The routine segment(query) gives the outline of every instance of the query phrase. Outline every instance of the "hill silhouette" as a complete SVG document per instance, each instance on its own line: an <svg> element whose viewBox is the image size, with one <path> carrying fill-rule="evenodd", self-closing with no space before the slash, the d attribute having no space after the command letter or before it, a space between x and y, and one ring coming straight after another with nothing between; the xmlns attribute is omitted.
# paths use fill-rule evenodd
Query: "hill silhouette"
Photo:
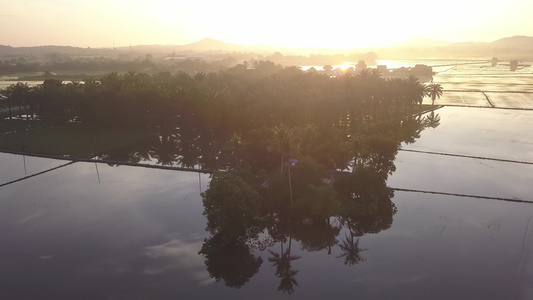
<svg viewBox="0 0 533 300"><path fill-rule="evenodd" d="M15 47L0 45L0 57L5 58L21 56L29 56L42 57L52 54L65 54L71 56L117 56L134 53L143 55L148 53L166 55L172 53L189 55L193 54L226 53L239 52L244 53L249 52L266 54L270 55L275 52L280 52L284 54L325 54L357 52L376 52L380 58L450 58L473 57L487 57L498 56L504 59L533 59L533 37L525 36L513 36L500 39L489 43L483 42L453 42L417 37L386 47L381 47L358 49L299 48L287 48L264 45L254 45L248 46L225 42L211 38L206 38L196 42L182 45L139 45L126 47L108 48L85 48L70 46L47 46L25 47Z"/></svg>
<svg viewBox="0 0 533 300"><path fill-rule="evenodd" d="M512 37L508 37L500 39L491 43L492 45L500 47L517 48L533 49L533 37L525 36L514 36Z"/></svg>

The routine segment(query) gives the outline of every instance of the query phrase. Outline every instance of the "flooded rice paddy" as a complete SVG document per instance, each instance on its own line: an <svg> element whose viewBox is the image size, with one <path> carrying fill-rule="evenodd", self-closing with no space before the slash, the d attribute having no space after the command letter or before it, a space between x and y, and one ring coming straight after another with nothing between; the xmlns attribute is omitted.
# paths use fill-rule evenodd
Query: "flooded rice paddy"
<svg viewBox="0 0 533 300"><path fill-rule="evenodd" d="M436 104L447 105L491 107L533 109L533 68L530 66L521 67L515 71L510 71L509 65L501 62L496 66L492 67L490 62L473 63L463 64L459 63L446 67L434 67L436 74L433 78L433 82L441 84L444 91L443 97L435 102ZM431 104L431 99L426 98L423 103Z"/></svg>
<svg viewBox="0 0 533 300"><path fill-rule="evenodd" d="M300 299L351 298L374 299L531 299L533 295L533 201L533 152L532 111L458 107L445 107L438 110L441 126L423 131L415 143L403 146L395 161L397 168L386 184L397 189L392 200L397 210L390 221L380 221L378 227L359 235L356 242L348 227L333 218L329 221L338 231L329 247L311 247L319 233L311 231L247 254L239 248L225 255L218 264L218 282L213 276L215 262L198 253L208 237L200 192L205 191L209 182L208 174L80 162L66 165L64 161L0 153L0 184L60 166L52 171L0 187L0 249L1 299L258 299L289 298ZM288 250L292 258L290 287L276 275L275 256ZM253 270L243 275L237 272L252 259ZM355 257L347 258L347 242L356 247ZM232 279L241 282L231 287Z"/></svg>

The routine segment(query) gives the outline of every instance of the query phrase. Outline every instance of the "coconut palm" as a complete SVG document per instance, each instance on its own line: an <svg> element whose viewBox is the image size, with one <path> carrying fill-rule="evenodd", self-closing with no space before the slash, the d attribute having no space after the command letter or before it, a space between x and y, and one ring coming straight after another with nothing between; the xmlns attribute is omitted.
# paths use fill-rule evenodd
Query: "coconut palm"
<svg viewBox="0 0 533 300"><path fill-rule="evenodd" d="M19 109L19 117L23 116L22 115L22 106L26 106L27 99L30 91L30 87L25 83L19 82L4 89L0 90L0 94L6 97L8 106L9 114L9 118L12 119L11 101L17 102Z"/></svg>
<svg viewBox="0 0 533 300"><path fill-rule="evenodd" d="M303 126L304 127L299 127L295 128L295 138L299 140L302 146L302 150L305 150L305 155L309 155L311 151L314 142L318 139L319 135L318 129L317 125L308 123Z"/></svg>
<svg viewBox="0 0 533 300"><path fill-rule="evenodd" d="M432 101L432 104L433 106L436 99L441 97L443 93L442 87L441 85L436 83L432 83L425 86L425 94L430 97L431 97Z"/></svg>
<svg viewBox="0 0 533 300"><path fill-rule="evenodd" d="M7 106L9 114L9 119L12 119L11 101L11 96L10 98L9 94L7 87L6 89L1 89L0 91L0 95L4 96L7 101Z"/></svg>
<svg viewBox="0 0 533 300"><path fill-rule="evenodd" d="M374 80L378 80L378 79L382 78L382 74L379 70L375 69L371 69L369 72L369 77Z"/></svg>
<svg viewBox="0 0 533 300"><path fill-rule="evenodd" d="M340 147L341 152L344 154L344 161L352 165L352 172L355 172L356 166L358 164L363 164L371 153L372 151L367 142L367 138L365 135L358 133L354 133L350 135L349 139L341 144Z"/></svg>
<svg viewBox="0 0 533 300"><path fill-rule="evenodd" d="M421 83L419 81L415 76L411 75L405 80L405 87L407 88L407 92L412 102L417 104L422 105L423 98L426 94L426 90L425 86Z"/></svg>
<svg viewBox="0 0 533 300"><path fill-rule="evenodd" d="M248 142L244 141L240 133L233 132L231 139L226 142L222 149L228 156L228 159L235 163L234 167L239 170L241 166L241 156L242 152L246 149L247 143Z"/></svg>
<svg viewBox="0 0 533 300"><path fill-rule="evenodd" d="M292 131L283 124L278 125L280 126L275 126L272 130L272 139L268 148L268 151L280 153L281 159L280 176L282 176L284 157L286 156L290 156L296 152L297 152L298 146L294 138Z"/></svg>

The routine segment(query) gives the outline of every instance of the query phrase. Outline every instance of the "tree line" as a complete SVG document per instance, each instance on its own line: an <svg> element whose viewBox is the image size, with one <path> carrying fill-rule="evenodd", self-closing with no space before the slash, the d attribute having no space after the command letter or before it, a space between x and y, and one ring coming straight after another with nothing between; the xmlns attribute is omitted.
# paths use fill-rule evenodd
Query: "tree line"
<svg viewBox="0 0 533 300"><path fill-rule="evenodd" d="M406 79L383 79L376 70L365 70L359 74L334 77L321 74L309 74L295 67L282 68L269 62L259 61L252 67L239 65L224 72L192 74L163 72L151 75L146 73L129 72L121 74L114 72L101 77L88 79L81 82L63 82L53 79L45 80L43 84L31 87L23 83L18 83L1 90L8 113L8 118L36 119L54 124L69 123L80 123L97 128L124 128L132 130L148 129L156 132L170 143L188 143L186 147L197 148L203 144L217 145L212 154L201 157L216 157L218 165L216 169L248 165L256 169L270 170L273 166L272 157L277 155L282 158L301 152L313 157L327 167L341 166L346 161L339 145L382 130L392 124L402 124L418 107L429 90L414 77ZM205 164L200 157L197 165Z"/></svg>

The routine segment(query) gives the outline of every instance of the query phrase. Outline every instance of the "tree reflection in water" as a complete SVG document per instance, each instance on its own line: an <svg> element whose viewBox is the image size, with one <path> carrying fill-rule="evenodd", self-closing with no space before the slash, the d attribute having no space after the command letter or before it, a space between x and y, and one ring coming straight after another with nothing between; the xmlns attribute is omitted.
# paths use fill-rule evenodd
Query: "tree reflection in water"
<svg viewBox="0 0 533 300"><path fill-rule="evenodd" d="M391 227L397 209L392 200L394 193L386 184L387 178L395 170L394 159L401 143L414 141L424 128L438 126L439 116L431 113L428 117L412 117L387 128L388 135L365 133L355 139L347 137L343 144L345 149L338 152L345 156L345 165L350 167L344 171L329 171L313 157L301 155L297 156L298 161L291 169L291 173L283 171L289 167L285 162L280 178L279 157L268 174L235 168L213 173L209 188L203 193L204 213L208 221L207 230L212 233L212 238L206 239L200 253L204 255L207 268L212 277L218 280L223 279L228 286L240 287L256 273L263 260L253 252L268 250L267 259L275 269L274 274L280 281L277 289L291 295L299 285L297 278L299 272L292 264L303 257L305 252L324 251L328 256L337 245L340 253L334 256L350 266L365 262L363 252L367 250L361 244L363 235L378 233ZM247 160L235 157L237 146L231 146L231 165L241 165ZM291 206L288 178L290 173L292 177L292 194L295 200ZM300 252L296 256L292 248L293 240L298 241ZM232 143L239 145L241 137L234 135ZM280 248L278 253L274 248L278 243ZM243 272L238 277L236 271Z"/></svg>
<svg viewBox="0 0 533 300"><path fill-rule="evenodd" d="M269 253L273 256L268 258L268 260L276 269L275 275L281 279L278 289L279 290L290 295L294 292L294 286L299 286L295 278L299 271L293 270L290 262L301 258L301 256L295 255L291 255L292 238L289 238L289 243L288 248L284 250L284 245L283 241L280 242L281 248L281 254L275 252L269 249Z"/></svg>
<svg viewBox="0 0 533 300"><path fill-rule="evenodd" d="M354 240L354 236L351 232L350 234L346 234L346 237L342 240L342 244L338 245L342 251L342 254L336 257L339 258L344 257L344 264L349 266L360 263L365 260L360 256L360 252L366 250L359 247L359 238Z"/></svg>
<svg viewBox="0 0 533 300"><path fill-rule="evenodd" d="M262 253L267 250L266 258L275 269L274 274L280 281L278 290L291 295L299 285L297 278L298 272L291 263L302 258L305 252L325 251L327 256L338 250L334 256L349 267L365 261L361 237L367 234L378 233L391 227L397 209L392 200L394 193L386 184L388 176L395 171L394 160L401 143L413 143L425 128L434 128L440 124L439 114L431 113L425 116L411 116L375 123L370 123L363 127L332 128L327 137L321 134L323 141L315 140L317 135L306 131L317 130L312 126L287 129L290 141L288 149L283 150L284 162L280 170L280 153L268 150L273 132L267 129L253 130L247 135L234 133L227 139L214 139L209 133L197 128L180 127L165 131L141 144L104 155L105 159L137 162L153 158L163 165L216 169L221 170L213 173L208 189L202 194L207 227L212 236L206 240L198 253L204 256L207 270L213 279L224 281L228 287L241 288L256 274L263 263ZM299 254L295 255L292 246L293 240L299 243ZM290 157L298 160L288 173ZM290 199L289 176L291 176L293 205ZM279 253L274 249L278 242L281 248ZM301 138L297 135L303 132L305 136Z"/></svg>
<svg viewBox="0 0 533 300"><path fill-rule="evenodd" d="M200 251L205 257L205 263L210 276L218 281L222 279L228 287L240 288L252 277L257 273L263 262L262 258L254 256L249 246L246 245L242 239L237 239L233 241L228 241L224 239L223 234L218 234L205 241Z"/></svg>

